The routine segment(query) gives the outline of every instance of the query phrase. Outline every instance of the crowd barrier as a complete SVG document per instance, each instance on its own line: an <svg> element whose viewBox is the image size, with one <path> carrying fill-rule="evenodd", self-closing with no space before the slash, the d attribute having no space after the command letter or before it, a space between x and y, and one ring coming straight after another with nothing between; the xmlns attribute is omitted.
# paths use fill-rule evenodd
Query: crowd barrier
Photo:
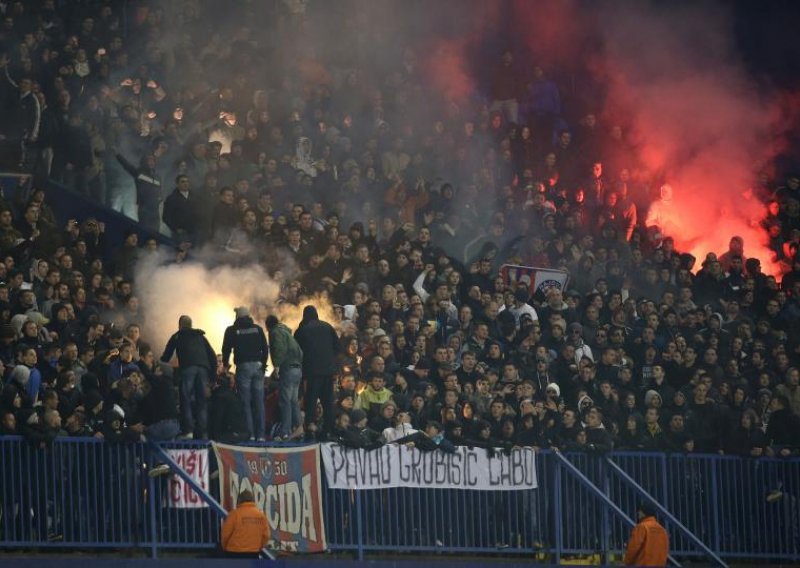
<svg viewBox="0 0 800 568"><path fill-rule="evenodd" d="M541 561L559 561L563 555L622 553L630 527L614 513L590 486L582 482L549 451L540 452L536 461L539 489L520 491L484 491L398 488L355 491L323 487L323 508L329 548L363 557L365 553L397 552L410 553L482 553L537 556ZM220 518L213 508L169 508L170 477L149 478L147 471L158 459L147 444L111 444L96 439L74 438L57 439L49 449L35 448L21 437L0 437L0 548L116 549L141 548L155 556L159 549L205 549L208 553L217 546ZM616 452L605 456L566 454L579 471L631 517L642 496L615 471L609 459L668 510L721 558L800 562L800 459L745 459L727 456ZM705 554L667 521L672 553L676 558L696 558ZM167 448L186 449L207 447L202 441L166 443ZM209 494L219 499L213 452L209 452L212 476Z"/></svg>

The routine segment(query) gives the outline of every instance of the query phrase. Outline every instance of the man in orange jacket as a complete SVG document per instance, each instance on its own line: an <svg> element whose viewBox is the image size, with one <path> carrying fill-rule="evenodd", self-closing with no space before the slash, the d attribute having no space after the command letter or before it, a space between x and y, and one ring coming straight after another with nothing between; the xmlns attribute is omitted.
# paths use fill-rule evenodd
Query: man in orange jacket
<svg viewBox="0 0 800 568"><path fill-rule="evenodd" d="M667 532L657 521L654 508L649 503L643 503L638 507L637 512L638 523L632 530L623 563L627 566L665 566L667 562L669 541Z"/></svg>
<svg viewBox="0 0 800 568"><path fill-rule="evenodd" d="M255 506L253 494L250 490L244 490L239 493L237 508L229 513L222 526L221 545L226 556L237 556L253 558L257 558L260 552L266 545L270 538L270 530L266 515Z"/></svg>

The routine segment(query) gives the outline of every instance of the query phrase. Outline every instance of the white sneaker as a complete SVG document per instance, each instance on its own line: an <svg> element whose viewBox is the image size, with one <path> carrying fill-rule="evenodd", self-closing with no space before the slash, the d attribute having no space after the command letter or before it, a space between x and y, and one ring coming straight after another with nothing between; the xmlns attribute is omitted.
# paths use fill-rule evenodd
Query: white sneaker
<svg viewBox="0 0 800 568"><path fill-rule="evenodd" d="M171 467L167 464L162 464L153 468L148 472L148 476L152 478L167 474L171 472Z"/></svg>

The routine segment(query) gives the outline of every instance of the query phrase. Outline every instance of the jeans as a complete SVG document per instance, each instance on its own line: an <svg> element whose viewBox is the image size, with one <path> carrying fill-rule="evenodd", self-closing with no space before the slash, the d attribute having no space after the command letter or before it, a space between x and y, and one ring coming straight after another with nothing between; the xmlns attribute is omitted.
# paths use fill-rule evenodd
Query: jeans
<svg viewBox="0 0 800 568"><path fill-rule="evenodd" d="M207 438L209 379L209 370L205 367L194 365L180 369L181 399L181 413L182 429L184 433L194 433L197 438L203 439Z"/></svg>
<svg viewBox="0 0 800 568"><path fill-rule="evenodd" d="M174 439L180 433L180 428L177 419L165 419L150 425L145 430L145 434L148 440L159 441L165 441Z"/></svg>
<svg viewBox="0 0 800 568"><path fill-rule="evenodd" d="M295 429L301 425L301 413L299 401L299 390L302 379L302 370L300 366L287 366L280 368L279 376L280 380L279 407L281 415L281 426L280 435L284 437L289 436Z"/></svg>
<svg viewBox="0 0 800 568"><path fill-rule="evenodd" d="M265 438L264 378L263 367L259 361L248 362L238 363L236 367L236 383L245 408L245 417L250 437Z"/></svg>

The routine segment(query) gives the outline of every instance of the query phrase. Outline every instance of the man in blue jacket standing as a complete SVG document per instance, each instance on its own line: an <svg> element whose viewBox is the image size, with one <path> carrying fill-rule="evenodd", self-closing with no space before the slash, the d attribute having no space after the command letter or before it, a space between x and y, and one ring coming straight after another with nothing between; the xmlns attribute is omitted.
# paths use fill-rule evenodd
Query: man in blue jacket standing
<svg viewBox="0 0 800 568"><path fill-rule="evenodd" d="M216 368L216 356L203 331L192 327L192 321L189 316L183 315L179 317L179 329L169 340L160 361L168 364L176 351L179 365L182 437L188 439L195 437L207 439L208 407L207 399L210 395L209 377Z"/></svg>
<svg viewBox="0 0 800 568"><path fill-rule="evenodd" d="M269 352L265 334L262 328L255 324L247 307L235 308L236 318L234 324L225 330L222 349L222 360L226 370L229 366L231 353L233 350L236 369L236 384L245 408L245 415L251 440L265 441L264 372Z"/></svg>

